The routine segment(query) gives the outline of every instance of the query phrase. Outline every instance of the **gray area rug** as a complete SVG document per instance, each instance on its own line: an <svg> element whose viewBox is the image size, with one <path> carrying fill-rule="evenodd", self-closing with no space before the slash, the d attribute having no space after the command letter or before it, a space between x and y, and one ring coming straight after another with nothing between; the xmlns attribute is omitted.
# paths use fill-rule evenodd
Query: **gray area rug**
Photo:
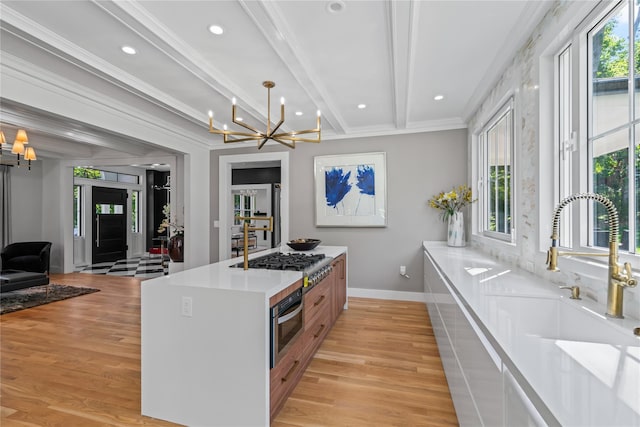
<svg viewBox="0 0 640 427"><path fill-rule="evenodd" d="M0 293L0 315L21 310L82 295L99 291L99 289L55 284L36 286L29 288Z"/></svg>

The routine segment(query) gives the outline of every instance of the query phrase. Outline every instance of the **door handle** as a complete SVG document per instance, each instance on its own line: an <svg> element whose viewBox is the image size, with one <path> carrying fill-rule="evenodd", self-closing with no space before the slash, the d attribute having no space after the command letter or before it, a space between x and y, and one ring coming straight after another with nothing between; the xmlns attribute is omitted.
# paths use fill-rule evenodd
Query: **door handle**
<svg viewBox="0 0 640 427"><path fill-rule="evenodd" d="M297 309L288 314L278 318L277 320L277 324L281 324L286 322L290 320L299 314L303 307L302 302Z"/></svg>
<svg viewBox="0 0 640 427"><path fill-rule="evenodd" d="M96 215L96 247L99 247L100 245L100 237L99 229L100 225L99 220L99 215Z"/></svg>

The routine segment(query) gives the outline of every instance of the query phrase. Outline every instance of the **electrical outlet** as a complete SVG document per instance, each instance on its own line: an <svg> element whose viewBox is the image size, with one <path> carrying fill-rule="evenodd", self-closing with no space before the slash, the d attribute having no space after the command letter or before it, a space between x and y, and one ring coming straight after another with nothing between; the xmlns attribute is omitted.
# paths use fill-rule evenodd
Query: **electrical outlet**
<svg viewBox="0 0 640 427"><path fill-rule="evenodd" d="M192 298L190 297L183 296L181 302L181 312L182 316L188 317L192 317L193 311Z"/></svg>
<svg viewBox="0 0 640 427"><path fill-rule="evenodd" d="M402 265L400 267L400 273L401 275L405 275L406 273L406 266Z"/></svg>
<svg viewBox="0 0 640 427"><path fill-rule="evenodd" d="M534 263L530 261L527 261L525 265L526 265L526 270L528 270L530 272L535 273L535 270Z"/></svg>

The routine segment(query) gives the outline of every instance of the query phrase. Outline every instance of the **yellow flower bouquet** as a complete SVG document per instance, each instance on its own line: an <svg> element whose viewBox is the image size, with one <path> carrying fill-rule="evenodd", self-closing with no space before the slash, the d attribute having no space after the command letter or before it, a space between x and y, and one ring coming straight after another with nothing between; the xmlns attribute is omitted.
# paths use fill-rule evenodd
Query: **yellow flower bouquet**
<svg viewBox="0 0 640 427"><path fill-rule="evenodd" d="M433 196L429 201L429 205L434 208L442 210L442 220L445 222L457 212L467 205L472 203L475 201L472 197L472 190L466 185L461 185L456 188L455 186L450 192L441 192L437 195Z"/></svg>

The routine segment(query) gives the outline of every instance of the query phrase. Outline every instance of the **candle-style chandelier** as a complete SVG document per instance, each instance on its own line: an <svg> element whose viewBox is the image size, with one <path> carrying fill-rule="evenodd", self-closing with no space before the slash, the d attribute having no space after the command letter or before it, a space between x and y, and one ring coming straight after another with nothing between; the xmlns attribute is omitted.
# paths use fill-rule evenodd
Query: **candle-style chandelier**
<svg viewBox="0 0 640 427"><path fill-rule="evenodd" d="M209 132L215 134L222 134L224 143L231 143L258 140L258 150L263 147L267 141L272 140L284 145L295 150L295 142L306 142L319 143L321 140L321 115L319 110L317 113L317 121L315 129L277 133L278 129L281 127L285 120L285 115L284 98L281 97L280 120L272 129L271 125L270 94L271 88L275 87L275 83L271 81L265 81L261 84L268 90L267 101L267 122L265 131L261 131L251 126L236 118L236 98L232 99L232 120L235 124L243 127L252 132L230 131L225 124L222 129L216 129L213 124L213 112L209 110ZM316 134L315 138L300 137L299 135L305 135L307 134Z"/></svg>

